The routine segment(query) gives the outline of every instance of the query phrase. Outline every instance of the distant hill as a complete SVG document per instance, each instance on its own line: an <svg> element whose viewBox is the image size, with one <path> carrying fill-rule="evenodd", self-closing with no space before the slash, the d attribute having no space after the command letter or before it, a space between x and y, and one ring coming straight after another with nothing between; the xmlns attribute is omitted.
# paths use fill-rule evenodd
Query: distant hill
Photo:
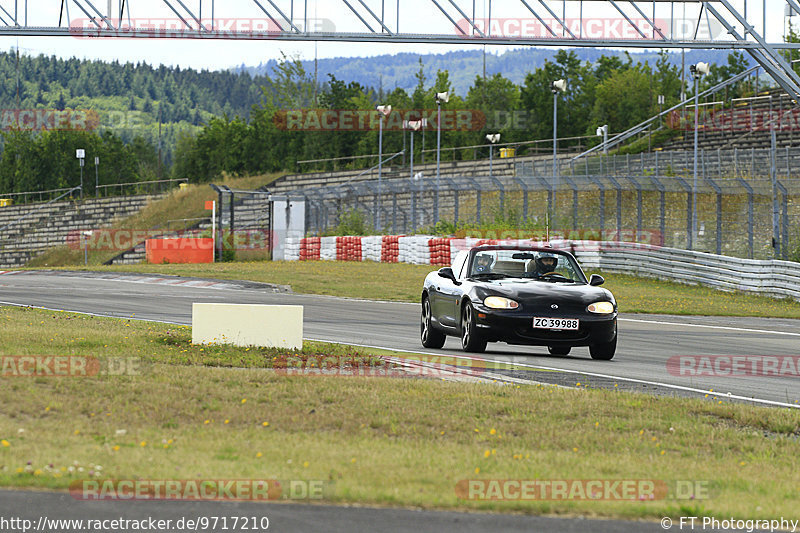
<svg viewBox="0 0 800 533"><path fill-rule="evenodd" d="M228 71L200 71L178 67L152 66L142 62L136 64L39 55L35 56L21 54L17 61L17 52L13 49L8 52L0 52L0 128L7 130L13 126L19 115L35 109L53 110L74 109L96 111L100 131L111 130L127 143L139 136L154 146L161 146L166 167L170 165L172 150L181 132L197 132L211 117L223 115L248 117L252 106L262 101L262 86L269 86L269 79Z"/></svg>
<svg viewBox="0 0 800 533"><path fill-rule="evenodd" d="M368 57L343 57L319 59L317 65L319 82L327 81L329 72L345 82L355 81L366 87L390 91L397 87L410 91L416 86L415 74L419 71L419 59L422 59L427 80L432 83L438 70L448 70L456 92L463 96L473 84L476 76L483 75L483 50L472 50L423 55L406 53ZM557 48L524 48L507 51L499 55L491 54L491 48L487 48L486 61L486 75L500 74L520 85L528 73L543 65L545 60L554 58ZM727 61L728 51L718 50L694 50L686 52L684 59L688 74L688 66L699 61L722 64ZM593 62L603 55L624 56L625 51L590 48L575 48L576 53L581 60ZM277 63L274 59L256 66L239 65L234 71L248 73L252 76L270 75ZM633 62L648 62L654 66L659 51L630 52ZM671 59L674 64L681 65L681 52L671 52ZM314 60L303 60L304 66L309 73L314 73Z"/></svg>

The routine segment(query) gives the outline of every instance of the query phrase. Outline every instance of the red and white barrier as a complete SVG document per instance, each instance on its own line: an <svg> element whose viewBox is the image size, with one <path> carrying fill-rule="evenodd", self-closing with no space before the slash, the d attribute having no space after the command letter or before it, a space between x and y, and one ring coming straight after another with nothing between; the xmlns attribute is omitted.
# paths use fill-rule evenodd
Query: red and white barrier
<svg viewBox="0 0 800 533"><path fill-rule="evenodd" d="M365 261L392 263L428 264L438 266L450 265L459 251L469 249L475 246L495 244L530 246L541 246L545 244L541 241L501 239L461 238L440 238L424 235L406 236L389 235L385 236L362 236L312 237L300 239L287 239L285 260L297 260L303 261L310 260ZM555 248L572 248L581 241L553 241L549 244Z"/></svg>

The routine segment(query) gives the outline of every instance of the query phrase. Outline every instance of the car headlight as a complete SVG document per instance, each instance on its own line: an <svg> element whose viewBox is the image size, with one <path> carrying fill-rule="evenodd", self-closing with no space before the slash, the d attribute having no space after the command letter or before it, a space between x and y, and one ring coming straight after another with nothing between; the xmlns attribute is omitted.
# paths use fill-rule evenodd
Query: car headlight
<svg viewBox="0 0 800 533"><path fill-rule="evenodd" d="M485 299L483 303L487 307L494 309L515 309L519 307L519 303L513 300L507 298L496 296L490 296Z"/></svg>
<svg viewBox="0 0 800 533"><path fill-rule="evenodd" d="M604 301L591 304L587 307L587 311L598 314L609 314L614 312L614 306L611 302L605 301Z"/></svg>

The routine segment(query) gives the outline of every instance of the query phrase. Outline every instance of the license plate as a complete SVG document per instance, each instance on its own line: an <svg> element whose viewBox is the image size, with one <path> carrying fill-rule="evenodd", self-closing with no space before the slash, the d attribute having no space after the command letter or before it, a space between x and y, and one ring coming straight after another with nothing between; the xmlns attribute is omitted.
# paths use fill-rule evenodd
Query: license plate
<svg viewBox="0 0 800 533"><path fill-rule="evenodd" d="M537 317L533 319L533 327L539 329L579 330L579 319L547 318Z"/></svg>

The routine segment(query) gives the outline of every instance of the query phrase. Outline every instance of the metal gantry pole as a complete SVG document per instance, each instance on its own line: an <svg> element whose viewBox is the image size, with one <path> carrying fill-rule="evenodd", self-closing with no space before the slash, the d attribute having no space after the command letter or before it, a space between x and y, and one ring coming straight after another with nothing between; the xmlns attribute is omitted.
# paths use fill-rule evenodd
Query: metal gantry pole
<svg viewBox="0 0 800 533"><path fill-rule="evenodd" d="M382 180L382 142L383 122L384 116L383 112L380 112L379 123L379 154L378 177L378 190L376 198L376 220L375 229L379 231L381 230L380 210L380 200Z"/></svg>
<svg viewBox="0 0 800 533"><path fill-rule="evenodd" d="M689 249L692 250L697 229L697 204L696 200L697 192L698 168L697 156L698 152L698 147L699 103L698 89L699 83L699 77L695 74L695 88L694 86L695 96L694 139L693 183L692 196L692 215L691 234L689 244Z"/></svg>
<svg viewBox="0 0 800 533"><path fill-rule="evenodd" d="M490 178L494 177L493 176L493 144L490 143Z"/></svg>
<svg viewBox="0 0 800 533"><path fill-rule="evenodd" d="M438 223L439 219L439 198L440 176L440 157L441 135L441 101L437 99L437 141L436 164L436 189L434 201L434 224Z"/></svg>
<svg viewBox="0 0 800 533"><path fill-rule="evenodd" d="M773 237L772 243L775 251L775 257L780 257L780 243L779 220L779 212L777 179L776 152L776 133L772 124L770 127L771 139L770 162L770 174L772 185L772 197L773 211L772 215Z"/></svg>
<svg viewBox="0 0 800 533"><path fill-rule="evenodd" d="M557 171L558 173L557 164L557 99L558 93L554 89L553 94L553 170L551 187L552 191L551 193L552 203L550 210L551 210L551 217L550 224L553 229L555 229L555 212L557 208L556 194L557 186Z"/></svg>
<svg viewBox="0 0 800 533"><path fill-rule="evenodd" d="M411 130L410 139L410 178L413 179L414 175L414 132L415 131Z"/></svg>

